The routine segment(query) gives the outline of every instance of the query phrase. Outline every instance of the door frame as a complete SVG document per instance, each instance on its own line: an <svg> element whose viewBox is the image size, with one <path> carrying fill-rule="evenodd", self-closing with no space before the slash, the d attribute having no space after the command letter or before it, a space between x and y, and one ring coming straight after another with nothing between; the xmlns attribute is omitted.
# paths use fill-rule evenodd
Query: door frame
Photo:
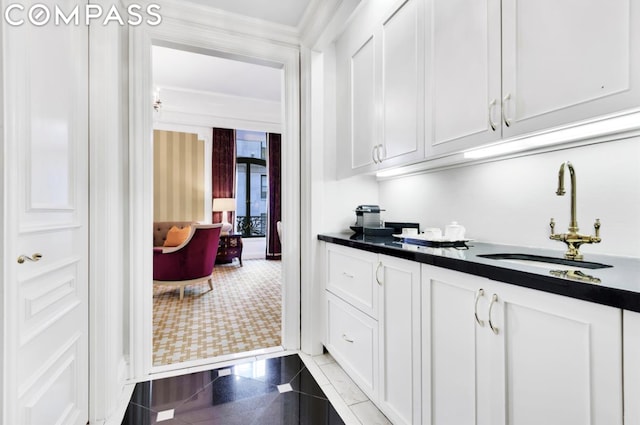
<svg viewBox="0 0 640 425"><path fill-rule="evenodd" d="M229 25L225 18L211 20L205 25L201 22L202 16L189 17L199 22L163 16L162 24L156 27L144 26L130 28L129 51L130 70L129 131L129 182L130 269L129 318L130 378L139 379L148 376L152 370L152 250L153 196L153 161L152 138L153 129L151 47L158 45L246 60L283 68L282 98L283 102L282 161L282 220L289 231L283 232L282 273L283 302L282 317L282 344L285 349L296 350L300 348L300 89L299 45L290 42L228 31L221 28Z"/></svg>

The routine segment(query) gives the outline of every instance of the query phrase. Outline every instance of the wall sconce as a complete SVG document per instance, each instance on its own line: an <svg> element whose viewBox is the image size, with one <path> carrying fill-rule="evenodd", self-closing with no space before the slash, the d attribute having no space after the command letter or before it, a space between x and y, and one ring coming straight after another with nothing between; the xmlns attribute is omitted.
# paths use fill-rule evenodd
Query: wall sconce
<svg viewBox="0 0 640 425"><path fill-rule="evenodd" d="M159 112L162 106L162 103L159 96L159 91L158 91L154 93L154 98L153 107L156 112Z"/></svg>

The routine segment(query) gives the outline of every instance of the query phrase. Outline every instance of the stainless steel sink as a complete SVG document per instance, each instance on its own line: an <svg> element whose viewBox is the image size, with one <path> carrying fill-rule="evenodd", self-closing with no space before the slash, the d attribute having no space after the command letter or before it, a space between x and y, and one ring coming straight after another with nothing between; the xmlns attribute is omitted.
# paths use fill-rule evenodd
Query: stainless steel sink
<svg viewBox="0 0 640 425"><path fill-rule="evenodd" d="M515 253L499 253L495 254L482 254L477 256L495 260L527 265L545 267L555 267L561 265L587 269L599 269L613 267L610 265L593 262L574 260L529 254Z"/></svg>

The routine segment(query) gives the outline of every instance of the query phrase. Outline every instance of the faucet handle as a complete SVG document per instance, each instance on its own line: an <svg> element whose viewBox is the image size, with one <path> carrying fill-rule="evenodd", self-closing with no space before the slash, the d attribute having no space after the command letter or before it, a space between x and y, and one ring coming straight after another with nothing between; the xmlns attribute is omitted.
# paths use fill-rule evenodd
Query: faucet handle
<svg viewBox="0 0 640 425"><path fill-rule="evenodd" d="M600 228L601 226L600 219L596 219L595 224L594 222L595 236L596 238L600 238Z"/></svg>
<svg viewBox="0 0 640 425"><path fill-rule="evenodd" d="M549 225L551 230L551 235L554 235L555 222L553 217L552 219L551 217Z"/></svg>

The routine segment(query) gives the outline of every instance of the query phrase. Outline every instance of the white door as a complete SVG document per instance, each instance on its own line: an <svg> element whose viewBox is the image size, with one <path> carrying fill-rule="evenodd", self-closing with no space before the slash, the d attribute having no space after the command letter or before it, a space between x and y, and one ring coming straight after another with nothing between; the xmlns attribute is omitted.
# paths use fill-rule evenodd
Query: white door
<svg viewBox="0 0 640 425"><path fill-rule="evenodd" d="M29 2L21 2L25 9L12 11L14 20L24 19L24 23L14 27L3 22L4 97L3 131L4 153L4 243L3 372L3 424L86 424L88 420L88 169L87 51L88 29L84 24L36 25L47 18L46 9L51 12L51 22L56 5L66 11L73 10L76 1L42 1L33 14L35 23L29 20ZM17 262L21 254L33 258L35 253L43 255L39 261ZM3 1L3 11L12 2Z"/></svg>

